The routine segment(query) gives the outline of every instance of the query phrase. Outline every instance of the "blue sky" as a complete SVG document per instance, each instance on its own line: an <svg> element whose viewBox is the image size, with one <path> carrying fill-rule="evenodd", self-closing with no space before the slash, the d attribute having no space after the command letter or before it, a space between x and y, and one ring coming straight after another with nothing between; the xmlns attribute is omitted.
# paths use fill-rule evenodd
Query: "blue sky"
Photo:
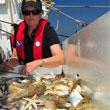
<svg viewBox="0 0 110 110"><path fill-rule="evenodd" d="M105 13L110 10L110 8L58 8L62 11L66 13L74 18L85 21L86 22L89 24L95 20L99 17L103 15ZM64 16L53 11L52 11L49 18L50 21L52 26L56 27L57 23L58 20L59 22L59 30L58 28L57 33L66 35L70 35L68 36L72 35L77 28L77 27L76 23L71 20L68 18ZM56 6L57 5L87 5L85 6L90 5L100 5L107 6L109 5L110 7L110 0L54 0Z"/></svg>

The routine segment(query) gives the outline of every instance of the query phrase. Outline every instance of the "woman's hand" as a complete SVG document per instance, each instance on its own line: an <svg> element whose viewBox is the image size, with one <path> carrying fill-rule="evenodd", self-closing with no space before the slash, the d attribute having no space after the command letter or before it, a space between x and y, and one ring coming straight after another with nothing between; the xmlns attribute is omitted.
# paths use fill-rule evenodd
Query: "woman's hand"
<svg viewBox="0 0 110 110"><path fill-rule="evenodd" d="M31 72L38 67L42 65L42 60L35 60L37 61L33 61L26 64L23 69L23 74L28 75L30 75Z"/></svg>
<svg viewBox="0 0 110 110"><path fill-rule="evenodd" d="M13 70L13 68L17 66L18 65L19 65L18 59L16 58L11 58L7 60L3 63L3 67L5 71L12 70Z"/></svg>

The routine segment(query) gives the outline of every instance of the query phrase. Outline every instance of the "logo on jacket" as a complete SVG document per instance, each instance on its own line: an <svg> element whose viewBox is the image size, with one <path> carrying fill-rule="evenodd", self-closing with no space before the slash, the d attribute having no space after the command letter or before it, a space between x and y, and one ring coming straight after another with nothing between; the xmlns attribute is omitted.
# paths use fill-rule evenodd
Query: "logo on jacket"
<svg viewBox="0 0 110 110"><path fill-rule="evenodd" d="M35 43L36 47L39 47L41 45L39 41L35 41L37 42Z"/></svg>
<svg viewBox="0 0 110 110"><path fill-rule="evenodd" d="M20 47L23 45L23 42L19 41L17 41L16 44L19 48Z"/></svg>

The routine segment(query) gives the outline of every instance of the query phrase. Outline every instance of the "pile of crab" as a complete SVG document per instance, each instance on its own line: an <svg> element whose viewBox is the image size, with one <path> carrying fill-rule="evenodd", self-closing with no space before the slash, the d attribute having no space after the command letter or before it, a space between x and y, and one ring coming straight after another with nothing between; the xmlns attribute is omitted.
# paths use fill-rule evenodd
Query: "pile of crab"
<svg viewBox="0 0 110 110"><path fill-rule="evenodd" d="M2 100L5 100L3 104L2 102L0 105L0 110L94 110L94 107L92 103L91 97L92 93L92 89L89 88L82 80L77 78L73 79L66 77L63 75L52 76L36 75L38 76L34 76L28 79L22 79L18 78L13 80L8 80L7 90L7 94L5 98ZM3 96L2 89L0 92L0 96Z"/></svg>

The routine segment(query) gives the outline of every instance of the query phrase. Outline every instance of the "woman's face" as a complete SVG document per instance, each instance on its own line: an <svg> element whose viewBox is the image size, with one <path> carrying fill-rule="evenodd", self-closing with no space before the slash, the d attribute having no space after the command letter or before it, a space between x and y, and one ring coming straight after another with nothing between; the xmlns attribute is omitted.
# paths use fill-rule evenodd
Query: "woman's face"
<svg viewBox="0 0 110 110"><path fill-rule="evenodd" d="M24 19L26 23L29 27L36 27L39 23L40 20L42 16L42 12L39 13L35 11L37 10L33 7L29 6L27 7L26 7L22 10L26 11L23 13L29 13L31 14L23 14L24 18ZM26 12L27 11L29 12ZM31 13L30 12L31 10ZM34 15L34 13L35 13L35 14ZM39 14L36 14L37 13Z"/></svg>

